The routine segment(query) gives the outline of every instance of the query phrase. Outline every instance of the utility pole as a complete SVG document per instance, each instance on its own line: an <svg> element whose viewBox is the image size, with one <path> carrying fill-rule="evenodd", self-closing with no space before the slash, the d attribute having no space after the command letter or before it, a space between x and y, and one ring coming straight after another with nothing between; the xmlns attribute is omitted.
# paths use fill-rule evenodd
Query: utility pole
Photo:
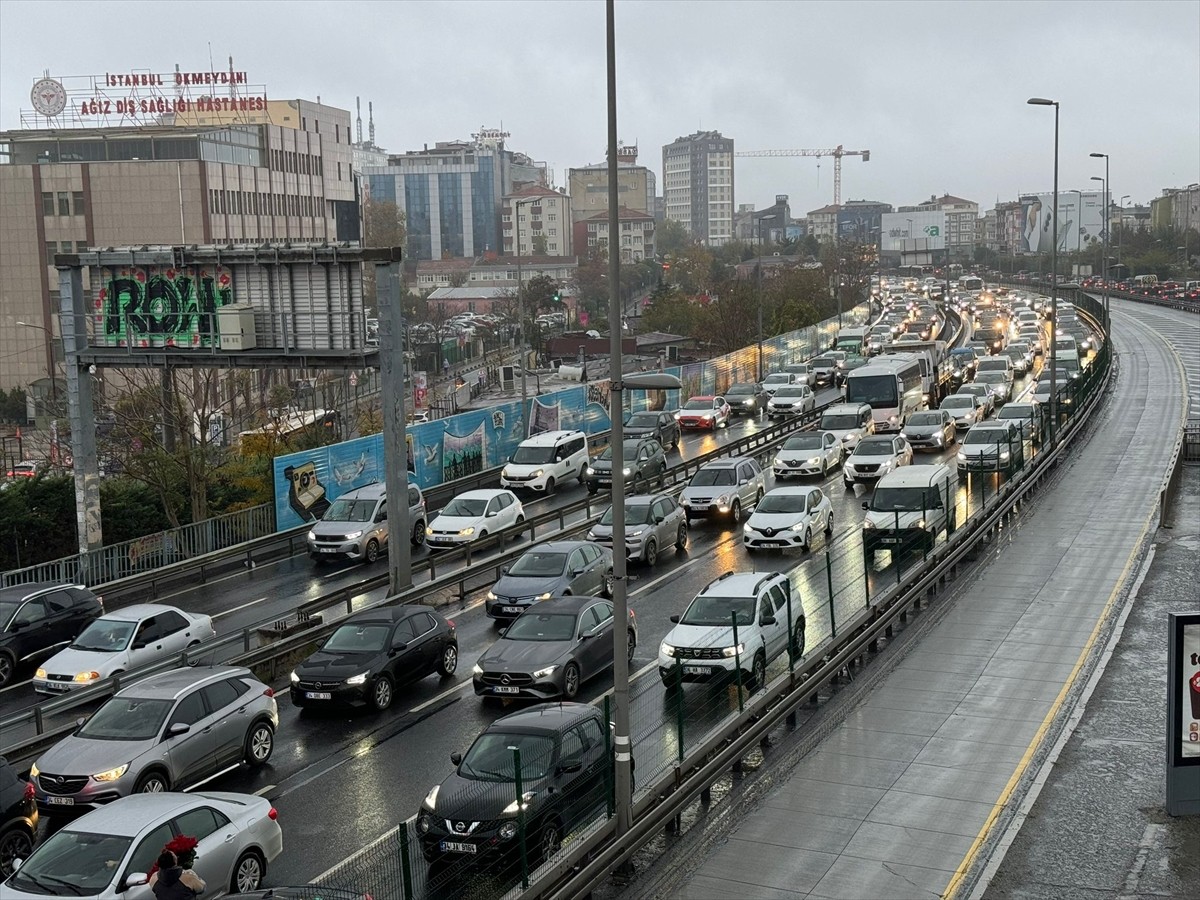
<svg viewBox="0 0 1200 900"><path fill-rule="evenodd" d="M383 433L387 506L390 539L388 543L389 591L392 596L412 587L411 558L411 523L409 519L408 488L408 454L406 428L406 394L403 311L400 287L400 250L396 248L393 263L377 264L375 268L379 314L380 393L383 415Z"/></svg>
<svg viewBox="0 0 1200 900"><path fill-rule="evenodd" d="M521 259L520 230L520 209L524 204L541 202L543 197L513 201L516 260L518 313L518 338L521 367L522 424L524 436L528 438L530 431L530 413L528 397L527 374L528 354L525 341L525 311Z"/></svg>

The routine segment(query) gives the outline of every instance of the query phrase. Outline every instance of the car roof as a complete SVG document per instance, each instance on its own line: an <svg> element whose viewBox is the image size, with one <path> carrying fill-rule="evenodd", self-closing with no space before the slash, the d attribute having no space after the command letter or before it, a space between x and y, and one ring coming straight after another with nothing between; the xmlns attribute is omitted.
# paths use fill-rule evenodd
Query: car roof
<svg viewBox="0 0 1200 900"><path fill-rule="evenodd" d="M718 596L752 596L765 579L773 583L778 579L787 577L780 573L758 572L729 572L709 583L700 593L705 594L711 592Z"/></svg>
<svg viewBox="0 0 1200 900"><path fill-rule="evenodd" d="M715 395L695 395L691 397L690 396L689 401L711 401L715 399Z"/></svg>
<svg viewBox="0 0 1200 900"><path fill-rule="evenodd" d="M508 730L515 726L523 730L546 731L557 731L588 718L596 718L600 711L590 704L567 702L540 704L517 711L494 721L487 730Z"/></svg>
<svg viewBox="0 0 1200 900"><path fill-rule="evenodd" d="M503 489L474 489L476 490L467 491L457 495L457 499L489 499L502 494L511 494L510 491Z"/></svg>
<svg viewBox="0 0 1200 900"><path fill-rule="evenodd" d="M723 459L713 460L703 465L702 469L716 469L733 468L739 463L751 460L751 457L735 457Z"/></svg>
<svg viewBox="0 0 1200 900"><path fill-rule="evenodd" d="M866 404L854 404L839 404L826 408L824 412L830 414L856 414L861 412L864 407L871 408Z"/></svg>
<svg viewBox="0 0 1200 900"><path fill-rule="evenodd" d="M583 436L583 432L566 430L558 430L541 433L531 436L522 442L522 445L539 447L542 446L551 446L564 439L579 436Z"/></svg>
<svg viewBox="0 0 1200 900"><path fill-rule="evenodd" d="M212 666L210 667L187 667L150 676L122 689L116 696L149 699L167 698L173 699L192 687L205 682L218 681L233 677L253 677L249 669L236 666Z"/></svg>
<svg viewBox="0 0 1200 900"><path fill-rule="evenodd" d="M13 602L18 602L28 597L39 595L55 589L73 588L87 591L85 585L47 582L29 582L4 587L0 587L0 601Z"/></svg>
<svg viewBox="0 0 1200 900"><path fill-rule="evenodd" d="M162 818L176 815L191 808L212 803L212 799L200 794L186 794L171 792L131 794L111 803L101 806L63 826L63 830L90 833L98 833L126 837L135 837L155 824Z"/></svg>
<svg viewBox="0 0 1200 900"><path fill-rule="evenodd" d="M112 621L137 621L155 615L170 611L183 613L178 608L166 605L145 603L127 606L120 609L105 613L101 618Z"/></svg>
<svg viewBox="0 0 1200 900"><path fill-rule="evenodd" d="M777 487L767 492L767 496L806 496L815 488L811 485L803 486L788 485L788 486Z"/></svg>
<svg viewBox="0 0 1200 900"><path fill-rule="evenodd" d="M565 540L561 541L552 541L538 544L537 546L529 548L528 552L541 552L545 551L560 552L569 552L583 546L590 545L592 542L581 540Z"/></svg>
<svg viewBox="0 0 1200 900"><path fill-rule="evenodd" d="M376 500L386 496L386 482L375 482L370 484L360 487L341 495L336 499L353 499Z"/></svg>
<svg viewBox="0 0 1200 900"><path fill-rule="evenodd" d="M903 467L887 474L878 483L876 489L880 487L906 487L925 486L937 476L949 473L949 468L942 463L930 465L916 465Z"/></svg>
<svg viewBox="0 0 1200 900"><path fill-rule="evenodd" d="M587 595L563 595L552 597L546 601L541 601L530 607L526 611L532 610L540 612L577 613L584 608L604 598Z"/></svg>
<svg viewBox="0 0 1200 900"><path fill-rule="evenodd" d="M359 625L372 623L381 624L390 624L404 620L420 612L431 612L436 614L434 610L422 605L399 605L378 608L361 612L350 616L338 623L345 624Z"/></svg>

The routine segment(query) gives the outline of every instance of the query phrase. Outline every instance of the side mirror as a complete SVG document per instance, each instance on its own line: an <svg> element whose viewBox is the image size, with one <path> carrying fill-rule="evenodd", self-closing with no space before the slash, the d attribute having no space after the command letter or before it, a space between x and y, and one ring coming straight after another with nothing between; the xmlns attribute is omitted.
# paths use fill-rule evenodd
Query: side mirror
<svg viewBox="0 0 1200 900"><path fill-rule="evenodd" d="M450 755L450 760L455 767L459 766L462 762L462 754L458 752L452 752Z"/></svg>
<svg viewBox="0 0 1200 900"><path fill-rule="evenodd" d="M144 640L135 640L132 645L131 649L137 650L138 649L145 649L149 644Z"/></svg>
<svg viewBox="0 0 1200 900"><path fill-rule="evenodd" d="M655 517L655 524L662 525L665 521L665 517L660 515Z"/></svg>
<svg viewBox="0 0 1200 900"><path fill-rule="evenodd" d="M387 520L387 516L386 512L381 512L375 516L375 523L380 523Z"/></svg>
<svg viewBox="0 0 1200 900"><path fill-rule="evenodd" d="M759 622L760 626L772 626L776 624L777 620L775 616L771 615L762 616Z"/></svg>
<svg viewBox="0 0 1200 900"><path fill-rule="evenodd" d="M500 575L507 575L511 567L510 565L505 565L500 568Z"/></svg>
<svg viewBox="0 0 1200 900"><path fill-rule="evenodd" d="M557 768L559 774L564 774L575 773L581 771L583 767L582 760L576 758L572 758L561 762Z"/></svg>
<svg viewBox="0 0 1200 900"><path fill-rule="evenodd" d="M489 518L495 517L498 515L498 511L492 510L494 511L491 511L487 512L486 517Z"/></svg>
<svg viewBox="0 0 1200 900"><path fill-rule="evenodd" d="M865 510L869 510L869 502L867 501L863 501L861 505L862 509Z"/></svg>
<svg viewBox="0 0 1200 900"><path fill-rule="evenodd" d="M668 618L674 624L679 624L681 616L677 614L676 615L672 615Z"/></svg>
<svg viewBox="0 0 1200 900"><path fill-rule="evenodd" d="M188 723L179 722L171 725L168 730L168 737L174 737L189 733L191 727Z"/></svg>
<svg viewBox="0 0 1200 900"><path fill-rule="evenodd" d="M405 641L398 641L393 643L391 648L393 652L405 650L409 644Z"/></svg>
<svg viewBox="0 0 1200 900"><path fill-rule="evenodd" d="M124 889L126 890L132 887L144 885L148 883L148 876L143 872L134 872L125 877L124 884Z"/></svg>

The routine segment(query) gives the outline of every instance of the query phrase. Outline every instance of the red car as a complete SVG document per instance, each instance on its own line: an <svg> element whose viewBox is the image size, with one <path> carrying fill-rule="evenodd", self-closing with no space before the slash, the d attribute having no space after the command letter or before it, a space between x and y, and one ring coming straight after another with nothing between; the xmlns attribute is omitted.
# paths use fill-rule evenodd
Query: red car
<svg viewBox="0 0 1200 900"><path fill-rule="evenodd" d="M682 429L706 429L715 431L719 427L727 427L731 413L731 408L722 396L697 396L689 399L680 410L674 414Z"/></svg>
<svg viewBox="0 0 1200 900"><path fill-rule="evenodd" d="M26 461L16 463L6 474L9 479L19 477L32 478L36 476L38 472L37 463Z"/></svg>

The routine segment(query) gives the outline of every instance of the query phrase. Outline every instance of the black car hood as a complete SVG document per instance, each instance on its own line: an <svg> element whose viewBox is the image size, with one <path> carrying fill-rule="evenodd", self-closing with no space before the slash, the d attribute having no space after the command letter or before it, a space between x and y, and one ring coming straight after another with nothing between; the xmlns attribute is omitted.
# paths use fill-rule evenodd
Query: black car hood
<svg viewBox="0 0 1200 900"><path fill-rule="evenodd" d="M556 575L544 576L524 576L507 574L502 576L493 586L492 591L497 597L506 598L522 598L535 597L548 592L555 593L569 580L561 573Z"/></svg>
<svg viewBox="0 0 1200 900"><path fill-rule="evenodd" d="M433 813L437 818L455 821L475 822L495 820L503 817L503 811L516 800L516 790L514 781L501 782L476 780L462 777L457 771L446 778L440 786ZM523 791L538 791L546 779L532 780L523 781Z"/></svg>
<svg viewBox="0 0 1200 900"><path fill-rule="evenodd" d="M319 650L294 669L300 680L338 680L347 678L369 670L374 671L379 665L381 654L372 652L347 652Z"/></svg>
<svg viewBox="0 0 1200 900"><path fill-rule="evenodd" d="M492 645L480 658L479 664L485 671L498 672L532 672L550 665L560 663L574 645L572 641L530 641L501 639Z"/></svg>

